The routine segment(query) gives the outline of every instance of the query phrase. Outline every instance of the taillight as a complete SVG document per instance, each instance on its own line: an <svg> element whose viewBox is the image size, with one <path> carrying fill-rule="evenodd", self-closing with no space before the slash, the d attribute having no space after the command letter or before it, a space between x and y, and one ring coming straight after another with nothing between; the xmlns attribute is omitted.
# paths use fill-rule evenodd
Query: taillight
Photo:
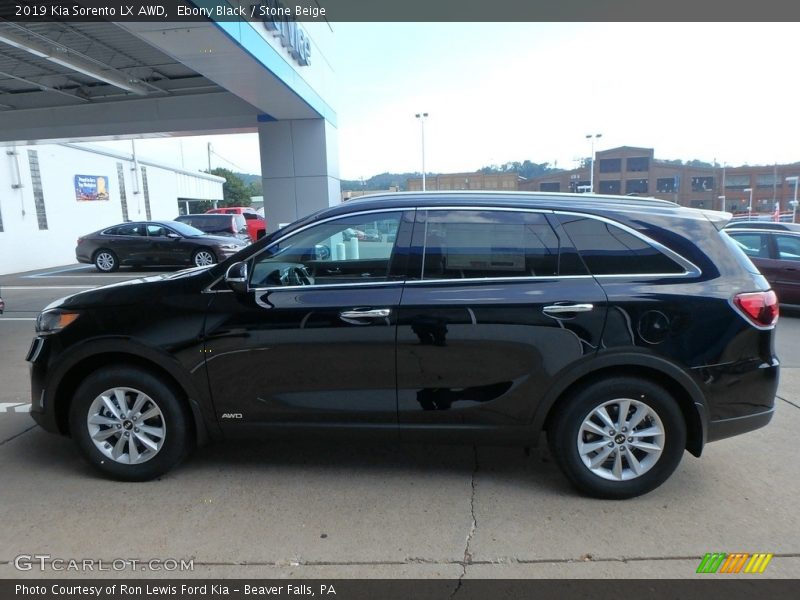
<svg viewBox="0 0 800 600"><path fill-rule="evenodd" d="M770 290L765 292L743 293L737 294L733 300L735 306L740 309L741 313L751 321L755 325L761 327L769 327L775 324L779 315L778 299L774 291Z"/></svg>

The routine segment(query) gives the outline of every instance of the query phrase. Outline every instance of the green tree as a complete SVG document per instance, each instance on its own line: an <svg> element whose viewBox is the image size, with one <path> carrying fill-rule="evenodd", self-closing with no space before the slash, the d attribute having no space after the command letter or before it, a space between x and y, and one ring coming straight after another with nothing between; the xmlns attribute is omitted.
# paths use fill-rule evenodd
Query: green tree
<svg viewBox="0 0 800 600"><path fill-rule="evenodd" d="M225 178L225 182L223 185L223 200L219 203L219 207L224 207L239 206L243 207L250 206L251 202L250 197L250 191L240 176L230 170L223 168L214 168L207 172L210 174Z"/></svg>

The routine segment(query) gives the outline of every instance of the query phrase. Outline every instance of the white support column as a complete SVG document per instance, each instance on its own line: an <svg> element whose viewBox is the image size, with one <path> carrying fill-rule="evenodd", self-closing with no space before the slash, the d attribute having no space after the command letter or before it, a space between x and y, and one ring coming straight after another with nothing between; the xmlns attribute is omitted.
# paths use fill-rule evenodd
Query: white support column
<svg viewBox="0 0 800 600"><path fill-rule="evenodd" d="M341 200L338 158L337 129L324 119L290 120L262 123L258 126L261 157L264 209L268 232L276 230L279 223L288 223L322 208L338 204Z"/></svg>

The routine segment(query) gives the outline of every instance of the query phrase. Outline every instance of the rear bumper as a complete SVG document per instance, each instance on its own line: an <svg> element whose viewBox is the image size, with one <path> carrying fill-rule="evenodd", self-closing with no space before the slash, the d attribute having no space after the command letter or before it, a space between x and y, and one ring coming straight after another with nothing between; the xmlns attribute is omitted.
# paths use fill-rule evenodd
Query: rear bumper
<svg viewBox="0 0 800 600"><path fill-rule="evenodd" d="M706 399L706 410L707 420L705 441L710 442L742 434L766 426L771 420L775 410L775 401L779 380L779 361L774 357L768 361L750 360L698 369L695 374L701 376L701 387Z"/></svg>
<svg viewBox="0 0 800 600"><path fill-rule="evenodd" d="M775 412L775 408L759 413L709 422L708 429L708 442L719 440L745 433L765 426L770 422Z"/></svg>

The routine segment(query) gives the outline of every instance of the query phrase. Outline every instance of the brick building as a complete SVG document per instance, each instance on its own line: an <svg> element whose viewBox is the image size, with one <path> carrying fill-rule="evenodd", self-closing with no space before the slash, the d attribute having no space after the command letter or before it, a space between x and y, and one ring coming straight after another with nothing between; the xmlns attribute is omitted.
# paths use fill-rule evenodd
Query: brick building
<svg viewBox="0 0 800 600"><path fill-rule="evenodd" d="M426 190L430 191L439 190L490 190L513 191L517 190L520 178L516 172L498 173L492 173L486 174L477 172L461 173L433 175L426 177ZM410 191L422 191L422 178L408 178L406 189Z"/></svg>
<svg viewBox="0 0 800 600"><path fill-rule="evenodd" d="M752 213L772 213L777 201L782 212L791 211L791 202L795 196L794 181L786 181L786 177L800 175L800 164L733 167L696 167L655 159L653 149L625 146L597 152L594 168L594 191L598 193L646 196L670 200L685 206L747 213L752 189ZM589 166L572 170L550 174L520 182L519 190L562 192L589 192L591 183Z"/></svg>

